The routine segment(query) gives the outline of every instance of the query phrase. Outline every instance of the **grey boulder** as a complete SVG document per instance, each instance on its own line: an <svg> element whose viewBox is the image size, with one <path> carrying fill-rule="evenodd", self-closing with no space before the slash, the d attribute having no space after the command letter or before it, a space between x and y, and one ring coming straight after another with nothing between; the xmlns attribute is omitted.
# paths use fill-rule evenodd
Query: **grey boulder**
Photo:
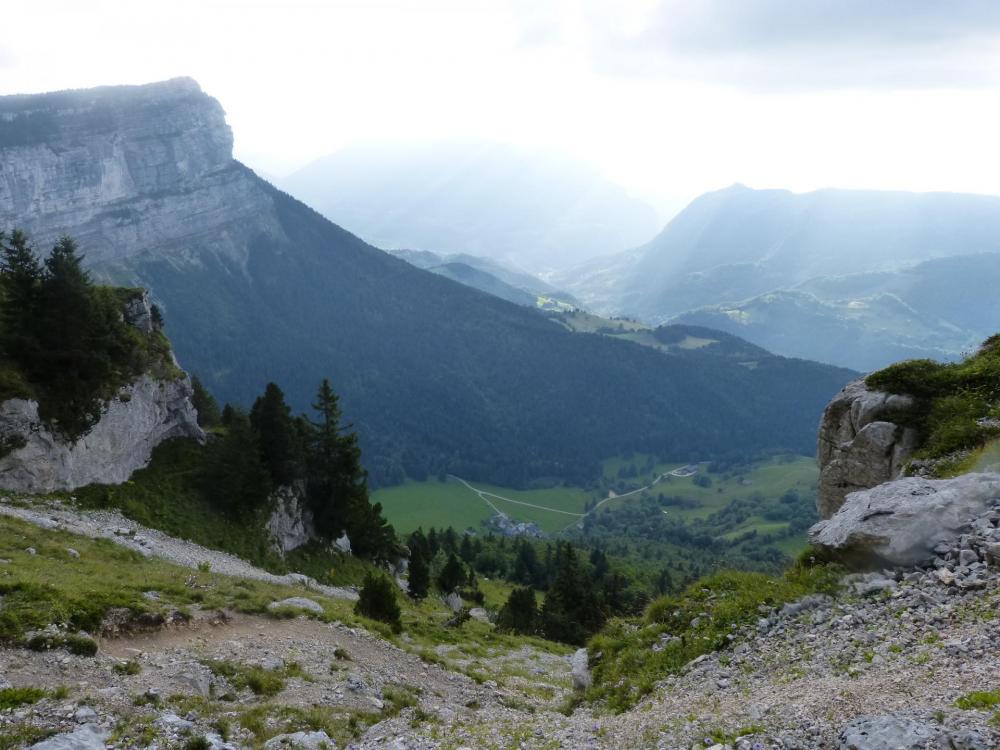
<svg viewBox="0 0 1000 750"><path fill-rule="evenodd" d="M909 717L894 715L861 717L854 720L843 729L838 738L838 750L990 750L981 736L970 730L953 732L938 724Z"/></svg>
<svg viewBox="0 0 1000 750"><path fill-rule="evenodd" d="M810 543L849 564L903 566L930 564L936 556L934 548L942 543L951 544L970 529L972 521L1000 502L1000 474L966 474L951 479L935 480L911 477L888 482L874 488L849 494L842 507L830 518L814 525L809 531Z"/></svg>
<svg viewBox="0 0 1000 750"><path fill-rule="evenodd" d="M267 741L264 746L265 750L280 750L284 749L307 750L336 750L336 743L324 732L299 732L279 735Z"/></svg>
<svg viewBox="0 0 1000 750"><path fill-rule="evenodd" d="M104 750L106 746L105 741L108 736L108 732L95 725L85 725L73 731L55 735L31 746L30 750Z"/></svg>
<svg viewBox="0 0 1000 750"><path fill-rule="evenodd" d="M571 671L571 678L575 689L580 690L586 690L592 685L592 676L589 667L588 653L586 648L580 648L570 657Z"/></svg>
<svg viewBox="0 0 1000 750"><path fill-rule="evenodd" d="M285 608L292 608L301 609L320 614L324 612L323 607L315 601L304 597L291 597L282 600L273 602L267 606L269 610L275 610Z"/></svg>

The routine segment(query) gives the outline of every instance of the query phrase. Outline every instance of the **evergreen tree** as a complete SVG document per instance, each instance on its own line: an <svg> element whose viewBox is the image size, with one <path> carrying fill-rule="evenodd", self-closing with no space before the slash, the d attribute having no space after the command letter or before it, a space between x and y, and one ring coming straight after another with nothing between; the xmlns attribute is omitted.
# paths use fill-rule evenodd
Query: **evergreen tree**
<svg viewBox="0 0 1000 750"><path fill-rule="evenodd" d="M204 476L206 491L220 509L235 517L252 512L262 505L269 493L269 480L267 472L261 461L259 447L254 433L246 416L234 409L225 435L210 445Z"/></svg>
<svg viewBox="0 0 1000 750"><path fill-rule="evenodd" d="M198 423L202 428L208 429L219 426L222 420L219 406L216 400L197 376L192 376L191 380L193 391L192 402L197 412Z"/></svg>
<svg viewBox="0 0 1000 750"><path fill-rule="evenodd" d="M346 531L357 554L375 559L388 560L397 552L394 529L385 521L380 504L371 504L368 497L367 476L360 462L361 453L356 433L342 431L339 401L328 380L323 380L313 406L319 417L310 430L308 457L309 498L317 529L324 537L333 538Z"/></svg>
<svg viewBox="0 0 1000 750"><path fill-rule="evenodd" d="M446 564L439 574L437 582L440 589L443 593L448 593L454 591L464 583L467 579L467 574L462 563L456 554L453 552L449 554Z"/></svg>
<svg viewBox="0 0 1000 750"><path fill-rule="evenodd" d="M400 632L402 628L401 611L396 595L396 586L389 578L382 574L369 572L366 576L355 609L357 614L389 624L394 632Z"/></svg>
<svg viewBox="0 0 1000 750"><path fill-rule="evenodd" d="M250 422L258 437L262 460L269 472L273 482L277 486L290 484L299 476L300 453L295 425L290 408L285 401L283 392L274 382L267 384L264 395L256 399L250 413Z"/></svg>
<svg viewBox="0 0 1000 750"><path fill-rule="evenodd" d="M42 266L22 231L14 230L8 243L5 235L0 233L0 303L0 347L4 356L20 364L31 360L37 351L37 344L32 334L37 311L39 286L42 275Z"/></svg>
<svg viewBox="0 0 1000 750"><path fill-rule="evenodd" d="M555 575L546 595L541 614L541 629L547 639L582 645L588 636L600 629L605 619L593 590L592 584L581 567L574 549L569 543L557 545L554 556Z"/></svg>
<svg viewBox="0 0 1000 750"><path fill-rule="evenodd" d="M410 597L416 600L421 600L427 597L430 584L430 573L428 563L423 550L418 547L412 547L409 565L408 587Z"/></svg>
<svg viewBox="0 0 1000 750"><path fill-rule="evenodd" d="M538 627L539 617L534 590L529 587L515 587L509 596L506 602L498 613L496 623L497 629L503 632L511 632L526 635L536 634Z"/></svg>

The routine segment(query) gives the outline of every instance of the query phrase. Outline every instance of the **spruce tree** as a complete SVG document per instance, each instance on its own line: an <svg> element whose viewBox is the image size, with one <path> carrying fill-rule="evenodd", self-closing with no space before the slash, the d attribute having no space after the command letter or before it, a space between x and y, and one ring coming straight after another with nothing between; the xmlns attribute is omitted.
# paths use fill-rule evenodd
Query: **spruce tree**
<svg viewBox="0 0 1000 750"><path fill-rule="evenodd" d="M385 574L369 572L366 576L355 609L357 614L389 624L394 632L400 632L402 628L401 611L396 595L396 586Z"/></svg>
<svg viewBox="0 0 1000 750"><path fill-rule="evenodd" d="M37 351L37 344L32 332L37 312L39 287L43 268L23 232L15 229L8 242L5 235L0 233L0 310L0 347L4 356L21 366L32 359Z"/></svg>
<svg viewBox="0 0 1000 750"><path fill-rule="evenodd" d="M497 629L503 632L511 632L526 635L531 635L537 632L539 618L534 590L529 587L515 587L498 614L496 623Z"/></svg>
<svg viewBox="0 0 1000 750"><path fill-rule="evenodd" d="M261 461L257 439L245 414L233 409L225 434L222 438L212 443L208 454L204 476L206 491L220 510L234 517L240 517L255 510L263 504L269 493L269 480L267 472Z"/></svg>
<svg viewBox="0 0 1000 750"><path fill-rule="evenodd" d="M420 600L425 599L429 591L430 583L430 573L427 560L424 551L419 548L411 548L411 554L409 564L408 589L410 597L416 600Z"/></svg>
<svg viewBox="0 0 1000 750"><path fill-rule="evenodd" d="M439 574L437 582L440 589L443 593L448 593L454 591L465 582L467 581L467 574L461 561L455 553L451 552L448 557L447 562Z"/></svg>
<svg viewBox="0 0 1000 750"><path fill-rule="evenodd" d="M201 427L208 429L219 426L222 420L218 403L197 376L192 376L191 382L193 390L192 403L196 410L198 423Z"/></svg>
<svg viewBox="0 0 1000 750"><path fill-rule="evenodd" d="M267 384L264 395L256 400L250 413L250 422L257 435L260 447L262 460L269 472L274 485L278 486L291 484L299 475L300 454L295 426L290 407L286 404L283 392L274 382Z"/></svg>

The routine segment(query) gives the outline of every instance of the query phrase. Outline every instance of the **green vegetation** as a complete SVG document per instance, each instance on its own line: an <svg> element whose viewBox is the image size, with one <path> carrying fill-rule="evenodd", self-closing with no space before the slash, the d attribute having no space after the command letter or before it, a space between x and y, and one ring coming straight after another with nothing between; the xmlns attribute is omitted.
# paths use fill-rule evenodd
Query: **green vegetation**
<svg viewBox="0 0 1000 750"><path fill-rule="evenodd" d="M16 708L20 706L33 704L37 702L48 695L47 691L43 689L30 687L16 688L8 688L0 689L0 711Z"/></svg>
<svg viewBox="0 0 1000 750"><path fill-rule="evenodd" d="M752 624L761 614L760 607L777 607L812 593L835 591L841 570L830 567L798 564L781 576L767 576L761 573L721 572L695 582L680 594L662 597L650 604L642 620L615 620L590 641L590 654L602 654L593 671L594 683L587 696L594 700L604 700L611 709L621 711L632 706L666 675L678 672L693 659L703 654L727 647L742 628Z"/></svg>
<svg viewBox="0 0 1000 750"><path fill-rule="evenodd" d="M395 583L385 575L380 573L370 573L366 578L360 592L355 609L357 614L388 624L397 634L402 628L400 607L397 598L397 589Z"/></svg>
<svg viewBox="0 0 1000 750"><path fill-rule="evenodd" d="M945 459L936 466L937 474L944 475L962 470L969 459L965 452L980 450L992 439L1000 435L1000 334L987 340L977 353L958 363L943 364L928 360L910 360L898 363L868 376L866 382L873 389L913 396L914 405L891 416L895 422L918 429L920 447L914 454L917 459Z"/></svg>
<svg viewBox="0 0 1000 750"><path fill-rule="evenodd" d="M287 664L280 668L274 669L268 669L255 665L249 666L228 661L214 660L206 660L202 663L209 668L213 674L223 677L236 689L248 689L257 696L273 697L279 693L285 688L287 679L293 677L306 677L298 664Z"/></svg>
<svg viewBox="0 0 1000 750"><path fill-rule="evenodd" d="M163 614L195 603L206 609L227 608L242 612L268 614L267 606L270 602L294 595L295 589L259 582L234 579L212 573L197 574L197 586L188 585L193 571L142 556L106 540L93 540L56 531L42 529L9 517L0 517L0 557L11 560L11 564L0 567L0 591L4 604L0 611L0 642L27 645L26 634L30 631L40 631L52 624L60 626L60 633L75 633L80 630L97 635L108 609L122 608L137 615L142 613ZM345 621L355 621L346 602L324 600L330 615ZM142 595L149 590L159 591L162 600L153 603ZM77 549L81 556L76 560L64 554L67 545ZM54 644L44 638L37 644L43 648ZM35 556L25 552L30 546L36 550ZM69 642L74 637L58 636Z"/></svg>
<svg viewBox="0 0 1000 750"><path fill-rule="evenodd" d="M0 349L5 363L0 373L0 400L12 397L37 397L40 416L50 428L75 441L98 421L104 404L140 374L150 372L159 377L176 377L180 375L170 356L169 342L155 323L148 334L129 324L124 313L130 304L141 297L142 291L95 286L82 268L76 245L69 237L60 240L42 264L24 234L16 229L9 238L0 233ZM10 444L0 449L11 450Z"/></svg>
<svg viewBox="0 0 1000 750"><path fill-rule="evenodd" d="M995 708L1000 705L1000 689L988 691L976 691L960 697L955 702L956 707L965 710L987 710Z"/></svg>

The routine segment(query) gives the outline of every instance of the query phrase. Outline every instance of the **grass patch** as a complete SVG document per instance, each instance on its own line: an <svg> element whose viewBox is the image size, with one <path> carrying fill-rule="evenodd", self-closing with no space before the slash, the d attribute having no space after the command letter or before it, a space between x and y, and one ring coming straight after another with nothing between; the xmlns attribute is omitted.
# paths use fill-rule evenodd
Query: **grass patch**
<svg viewBox="0 0 1000 750"><path fill-rule="evenodd" d="M972 692L959 698L955 701L956 707L965 710L988 710L1000 706L1000 689L997 690Z"/></svg>
<svg viewBox="0 0 1000 750"><path fill-rule="evenodd" d="M6 710L16 708L23 705L32 705L48 695L47 691L43 689L30 687L24 687L22 688L7 688L0 690L0 710Z"/></svg>
<svg viewBox="0 0 1000 750"><path fill-rule="evenodd" d="M726 571L698 580L679 595L662 597L651 603L642 621L618 619L613 621L589 643L590 654L603 653L593 670L594 684L586 696L591 700L603 700L614 711L626 710L651 691L656 683L667 675L677 673L692 660L704 654L727 647L740 629L755 622L761 615L760 607L777 607L812 593L835 591L841 571L835 567L797 565L780 577L755 573Z"/></svg>
<svg viewBox="0 0 1000 750"><path fill-rule="evenodd" d="M865 381L871 388L892 393L911 395L914 406L891 415L892 421L918 429L919 447L915 454L917 459L944 459L953 455L982 448L990 439L1000 436L1000 429L991 420L1000 420L1000 334L985 341L979 352L958 363L944 364L925 359L900 362L868 376ZM968 467L960 459L941 465L938 474L954 473Z"/></svg>

